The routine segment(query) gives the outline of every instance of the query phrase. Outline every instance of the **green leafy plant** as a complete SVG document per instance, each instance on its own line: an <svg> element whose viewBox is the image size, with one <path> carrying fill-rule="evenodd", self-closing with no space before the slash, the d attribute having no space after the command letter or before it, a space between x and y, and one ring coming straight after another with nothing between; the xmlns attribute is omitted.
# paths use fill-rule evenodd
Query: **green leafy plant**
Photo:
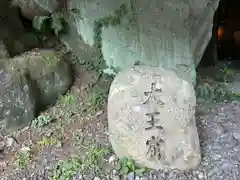
<svg viewBox="0 0 240 180"><path fill-rule="evenodd" d="M55 12L47 16L35 16L33 19L33 27L38 30L43 30L41 29L45 26L43 25L47 26L48 22L47 24L48 20L50 24L50 27L46 27L46 28L50 28L51 31L52 29L54 33L57 37L61 31L65 29L64 28L65 24L67 24L64 18L64 14L60 12Z"/></svg>
<svg viewBox="0 0 240 180"><path fill-rule="evenodd" d="M104 89L96 87L94 89L93 87L89 94L87 105L88 107L88 112L94 112L98 110L102 107L104 103L106 98L107 98L107 94Z"/></svg>
<svg viewBox="0 0 240 180"><path fill-rule="evenodd" d="M32 121L31 126L34 128L40 128L50 123L54 120L51 116L47 115L41 115L39 116Z"/></svg>
<svg viewBox="0 0 240 180"><path fill-rule="evenodd" d="M57 102L58 111L60 111L61 112L57 112L56 116L58 116L58 120L60 118L64 124L67 123L69 124L70 123L76 120L75 115L79 114L80 110L81 112L83 108L83 101L81 97L80 98L78 91L74 89L72 89L65 94L60 96Z"/></svg>
<svg viewBox="0 0 240 180"><path fill-rule="evenodd" d="M135 162L131 159L129 159L125 157L121 158L118 162L116 166L116 170L118 170L120 176L121 174L121 176L128 175L130 173L134 173L134 177L138 176L138 177L143 175L148 169L146 168L140 168L136 167Z"/></svg>
<svg viewBox="0 0 240 180"><path fill-rule="evenodd" d="M94 66L95 67L100 67L100 69L106 69L105 73L106 72L111 72L106 66L103 59L102 46L102 29L103 27L116 26L120 25L121 21L122 18L128 14L128 10L126 5L124 4L123 4L118 8L120 9L116 9L114 12L107 16L99 19L99 20L94 21L94 47L96 54L95 58L93 62L95 63ZM115 71L113 68L112 72L115 73Z"/></svg>
<svg viewBox="0 0 240 180"><path fill-rule="evenodd" d="M32 160L32 152L30 151L22 151L17 153L16 152L13 163L14 165L17 169L21 169L21 170L25 168Z"/></svg>
<svg viewBox="0 0 240 180"><path fill-rule="evenodd" d="M52 178L51 176L50 180L72 180L74 176L76 176L79 171L80 167L81 169L82 162L80 158L78 157L72 157L67 160L63 161L60 161L56 166L53 171Z"/></svg>
<svg viewBox="0 0 240 180"><path fill-rule="evenodd" d="M84 162L81 167L81 172L85 172L89 170L95 170L97 172L101 172L102 168L103 161L105 156L109 154L111 151L109 147L105 147L92 143L91 143L87 152L82 161Z"/></svg>
<svg viewBox="0 0 240 180"><path fill-rule="evenodd" d="M102 147L98 146L95 144L91 144L89 147L88 151L86 152L85 156L78 156L72 157L64 161L63 160L58 163L55 167L53 171L52 177L49 179L54 180L72 180L74 176L78 176L78 173L83 173L90 170L91 171L100 172L101 170L102 165L104 156L108 154L111 150L107 147Z"/></svg>
<svg viewBox="0 0 240 180"><path fill-rule="evenodd" d="M235 71L232 69L226 66L222 68L220 68L220 71L217 76L217 80L225 82L229 82L233 80L234 79Z"/></svg>
<svg viewBox="0 0 240 180"><path fill-rule="evenodd" d="M225 83L217 83L212 80L208 79L202 79L198 85L196 87L196 96L199 98L203 98L204 100L217 102L221 102L225 100L230 100L239 99L239 94L233 92L230 88L228 84L229 83L223 82Z"/></svg>
<svg viewBox="0 0 240 180"><path fill-rule="evenodd" d="M41 140L37 141L37 144L41 146L48 146L57 145L55 146L60 147L62 146L61 137L55 136L48 136L50 137L44 136Z"/></svg>
<svg viewBox="0 0 240 180"><path fill-rule="evenodd" d="M84 141L84 135L85 135L82 129L77 129L74 133L73 131L73 136L72 137L74 145L77 146L82 145Z"/></svg>

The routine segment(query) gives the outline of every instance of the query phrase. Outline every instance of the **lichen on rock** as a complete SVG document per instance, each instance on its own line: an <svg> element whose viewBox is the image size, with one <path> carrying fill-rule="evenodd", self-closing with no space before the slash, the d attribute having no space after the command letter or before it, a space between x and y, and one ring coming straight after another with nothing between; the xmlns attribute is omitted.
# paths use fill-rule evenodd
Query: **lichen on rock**
<svg viewBox="0 0 240 180"><path fill-rule="evenodd" d="M36 114L36 109L35 107L37 94L35 94L26 76L22 75L18 72L15 72L15 74L9 74L6 70L2 69L0 71L0 122L1 130L6 133L9 133L28 125L35 116Z"/></svg>
<svg viewBox="0 0 240 180"><path fill-rule="evenodd" d="M70 65L61 55L54 51L50 50L34 50L21 55L10 59L7 68L9 72L13 73L17 70L19 70L21 74L28 74L34 86L35 91L38 92L38 98L37 100L39 108L41 109L46 106L55 103L58 97L63 94L68 90L71 85L73 81L73 77L72 70Z"/></svg>

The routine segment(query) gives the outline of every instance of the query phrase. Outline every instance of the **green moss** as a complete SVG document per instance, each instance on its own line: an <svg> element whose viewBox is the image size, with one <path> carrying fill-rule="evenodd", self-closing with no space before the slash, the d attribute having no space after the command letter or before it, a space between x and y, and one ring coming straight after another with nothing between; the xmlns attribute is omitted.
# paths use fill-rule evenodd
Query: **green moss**
<svg viewBox="0 0 240 180"><path fill-rule="evenodd" d="M126 5L124 4L122 4L119 9L116 10L110 15L95 21L94 24L94 47L96 55L95 59L93 60L95 64L95 65L93 66L98 67L102 70L102 69L106 68L106 66L104 62L102 50L102 28L105 27L112 26L116 26L121 24L121 20L124 16L128 14L128 10Z"/></svg>

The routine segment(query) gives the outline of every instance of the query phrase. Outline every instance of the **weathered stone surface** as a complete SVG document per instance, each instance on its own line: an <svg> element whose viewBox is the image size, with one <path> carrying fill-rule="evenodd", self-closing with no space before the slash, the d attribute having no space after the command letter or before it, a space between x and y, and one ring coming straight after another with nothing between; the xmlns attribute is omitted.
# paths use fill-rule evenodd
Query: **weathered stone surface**
<svg viewBox="0 0 240 180"><path fill-rule="evenodd" d="M27 32L23 25L22 20L20 16L18 8L11 5L11 1L6 0L2 0L1 2L0 11L0 41L3 41L3 45L4 45L10 57L16 56L21 54L32 49L33 48L40 47L40 44L36 36L31 33Z"/></svg>
<svg viewBox="0 0 240 180"><path fill-rule="evenodd" d="M177 168L183 170L194 168L199 164L201 160L198 134L195 122L195 109L196 101L195 92L193 86L186 81L182 80L174 71L166 70L156 67L136 66L131 69L122 72L116 76L111 86L108 101L108 121L110 140L115 153L120 157L126 156L132 158L140 165L155 169L164 168Z"/></svg>
<svg viewBox="0 0 240 180"><path fill-rule="evenodd" d="M9 60L7 67L8 70L13 73L17 70L21 71L21 73L28 73L31 79L35 84L35 91L38 92L38 106L42 107L50 104L55 103L56 99L67 91L71 85L73 81L73 77L72 70L69 63L61 56L57 53L51 50L39 50L35 49L35 50L25 53L20 56L15 57Z"/></svg>
<svg viewBox="0 0 240 180"><path fill-rule="evenodd" d="M1 69L0 72L0 123L1 129L5 131L3 132L9 133L28 125L35 116L35 105L36 101L35 97L33 93L33 90L28 80L24 75L19 75L21 74L17 72L16 71L14 75L10 74L5 70Z"/></svg>
<svg viewBox="0 0 240 180"><path fill-rule="evenodd" d="M22 15L26 18L31 19L35 18L33 17L36 16L40 16L47 15L52 12L53 12L57 9L58 5L58 1L56 0L13 0L12 3L15 6L19 7L21 10Z"/></svg>
<svg viewBox="0 0 240 180"><path fill-rule="evenodd" d="M9 58L9 54L4 43L2 43L4 42L0 40L0 68L1 66L1 62L5 61L1 59L8 59Z"/></svg>
<svg viewBox="0 0 240 180"><path fill-rule="evenodd" d="M175 0L174 2L167 0L160 1L156 0L144 1L146 0L131 1L123 0L119 1L103 0L99 2L95 0L90 1L86 0L68 0L69 7L79 9L80 14L70 13L71 18L69 19L75 32L75 39L83 39L86 44L93 46L97 41L101 41L98 47L102 49L102 54L108 68L116 70L123 70L133 65L138 62L142 65L156 66L166 68L171 68L189 72L189 78L195 86L196 74L195 69L198 65L212 35L213 19L214 13L218 6L219 0L206 0L202 1L196 0L191 1L187 0ZM118 11L123 3L126 7L128 12L121 16L119 22L114 25L111 24L111 17L115 17L114 12ZM74 52L78 52L78 47L70 39L68 44ZM95 25L100 22L104 19L101 29ZM216 47L210 47L211 51ZM115 71L106 71L110 73Z"/></svg>
<svg viewBox="0 0 240 180"><path fill-rule="evenodd" d="M32 33L24 32L26 33L20 34L22 35L18 37L13 39L8 39L8 41L5 41L6 46L7 44L7 49L11 58L12 57L19 55L23 53L31 50L35 48L37 48L41 46L40 42L37 37L37 36Z"/></svg>
<svg viewBox="0 0 240 180"><path fill-rule="evenodd" d="M205 102L197 105L196 110L197 115L196 119L199 135L202 155L202 159L200 164L197 169L186 172L185 171L173 170L167 172L163 170L159 171L154 171L145 174L145 179L154 180L239 180L240 170L239 166L240 158L240 114L240 101L233 101L226 103L209 103Z"/></svg>
<svg viewBox="0 0 240 180"><path fill-rule="evenodd" d="M18 13L18 9L15 7L11 6L11 1L6 0L2 0L1 2L0 11L0 21L1 27L0 31L1 33L0 35L1 39L4 38L11 36L16 37L24 31L24 28ZM13 28L8 28L11 27Z"/></svg>

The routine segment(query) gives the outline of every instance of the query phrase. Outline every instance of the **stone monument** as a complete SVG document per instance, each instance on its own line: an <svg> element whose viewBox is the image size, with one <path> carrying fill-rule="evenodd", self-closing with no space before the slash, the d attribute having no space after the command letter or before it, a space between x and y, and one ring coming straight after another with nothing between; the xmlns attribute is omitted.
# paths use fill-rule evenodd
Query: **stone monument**
<svg viewBox="0 0 240 180"><path fill-rule="evenodd" d="M195 110L196 100L195 91L193 85L178 76L177 71L169 70L158 67L140 66L133 66L133 67L118 74L111 85L108 100L108 120L110 141L114 150L118 157L125 157L132 158L140 166L155 169L171 169L176 168L182 170L187 170L195 167L200 163L201 157L198 133L195 122Z"/></svg>

